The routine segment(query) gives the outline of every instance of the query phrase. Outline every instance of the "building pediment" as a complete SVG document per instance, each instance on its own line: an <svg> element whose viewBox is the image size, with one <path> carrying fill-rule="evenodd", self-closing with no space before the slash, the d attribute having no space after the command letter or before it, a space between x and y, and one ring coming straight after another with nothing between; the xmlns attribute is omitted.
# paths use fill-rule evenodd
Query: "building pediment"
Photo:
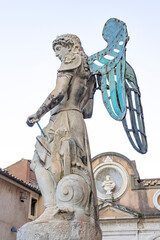
<svg viewBox="0 0 160 240"><path fill-rule="evenodd" d="M141 214L132 209L126 207L112 202L105 202L99 206L99 213L100 219L116 219L114 218L120 219L133 218L137 218L141 216Z"/></svg>

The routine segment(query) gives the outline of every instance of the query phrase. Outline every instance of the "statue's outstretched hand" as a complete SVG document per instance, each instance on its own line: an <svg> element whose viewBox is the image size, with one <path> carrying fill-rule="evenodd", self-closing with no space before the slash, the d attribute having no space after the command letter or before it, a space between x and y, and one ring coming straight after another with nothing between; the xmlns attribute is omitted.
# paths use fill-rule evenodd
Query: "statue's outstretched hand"
<svg viewBox="0 0 160 240"><path fill-rule="evenodd" d="M39 119L36 114L32 114L34 115L29 116L26 122L28 126L32 127L35 123L39 121Z"/></svg>

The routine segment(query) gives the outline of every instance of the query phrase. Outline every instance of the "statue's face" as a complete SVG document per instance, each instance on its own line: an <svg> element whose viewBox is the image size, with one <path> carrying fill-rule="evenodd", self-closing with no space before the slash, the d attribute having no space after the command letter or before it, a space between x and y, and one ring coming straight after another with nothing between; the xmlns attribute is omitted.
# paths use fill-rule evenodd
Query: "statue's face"
<svg viewBox="0 0 160 240"><path fill-rule="evenodd" d="M68 55L71 50L68 46L65 47L59 44L56 44L55 48L54 49L56 56L57 57L58 57L62 62L64 58Z"/></svg>

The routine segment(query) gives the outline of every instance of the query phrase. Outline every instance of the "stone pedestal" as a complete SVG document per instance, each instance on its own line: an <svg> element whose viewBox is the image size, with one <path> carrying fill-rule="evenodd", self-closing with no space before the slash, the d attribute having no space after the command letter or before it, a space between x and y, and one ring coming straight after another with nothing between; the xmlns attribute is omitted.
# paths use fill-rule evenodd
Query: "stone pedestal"
<svg viewBox="0 0 160 240"><path fill-rule="evenodd" d="M98 213L96 210L96 206L94 202L94 197L93 193L90 188L89 177L87 174L86 177L75 174L70 174L70 175L63 177L59 182L57 186L55 194L56 196L56 205L51 207L47 207L44 212L39 218L32 222L26 224L21 227L18 231L17 236L17 240L101 240L101 231L99 226L98 217Z"/></svg>
<svg viewBox="0 0 160 240"><path fill-rule="evenodd" d="M100 240L101 236L100 229L90 223L86 222L82 222L64 221L51 221L53 222L45 223L30 223L26 224L19 229L17 236L17 240Z"/></svg>

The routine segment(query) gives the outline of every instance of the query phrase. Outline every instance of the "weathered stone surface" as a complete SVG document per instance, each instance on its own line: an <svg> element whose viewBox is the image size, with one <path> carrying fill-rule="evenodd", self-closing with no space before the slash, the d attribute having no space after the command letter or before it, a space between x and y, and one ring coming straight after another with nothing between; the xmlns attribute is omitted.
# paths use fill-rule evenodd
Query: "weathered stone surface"
<svg viewBox="0 0 160 240"><path fill-rule="evenodd" d="M98 219L95 218L96 215L94 205L91 196L92 196L89 185L85 179L85 178L77 174L71 174L66 176L60 180L57 186L56 193L56 206L52 207L47 207L42 215L36 220L21 227L18 232L17 240L37 240L44 239L42 240L65 239L83 239L87 240L90 239L101 240L101 232L98 223Z"/></svg>
<svg viewBox="0 0 160 240"><path fill-rule="evenodd" d="M22 227L19 231L17 240L55 240L66 239L101 240L101 234L99 226L97 197L94 183L88 137L84 119L91 117L93 108L93 98L96 86L96 82L95 77L91 76L88 64L88 59L81 45L79 38L75 35L69 34L58 36L53 42L53 48L57 57L60 59L61 63L57 76L56 86L35 114L31 115L27 120L27 124L32 127L35 123L39 121L44 114L51 110L51 117L50 121L43 131L41 136L37 137L37 141L35 147L35 151L31 165L32 170L35 172L38 184L44 200L45 210L43 214L35 221Z"/></svg>
<svg viewBox="0 0 160 240"><path fill-rule="evenodd" d="M40 223L30 223L26 224L18 231L17 240L85 240L99 240L101 239L101 235L100 230L95 225L88 222L83 222L63 221L50 221L52 222Z"/></svg>

